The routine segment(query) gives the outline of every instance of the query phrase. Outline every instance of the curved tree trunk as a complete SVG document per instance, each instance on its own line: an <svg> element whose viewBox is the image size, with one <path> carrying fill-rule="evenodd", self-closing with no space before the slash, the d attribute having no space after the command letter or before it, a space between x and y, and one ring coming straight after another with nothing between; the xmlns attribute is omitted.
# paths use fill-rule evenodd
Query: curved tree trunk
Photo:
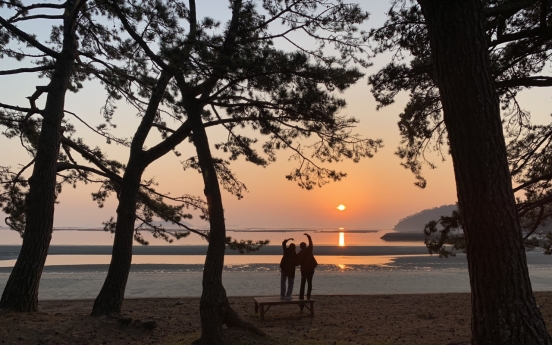
<svg viewBox="0 0 552 345"><path fill-rule="evenodd" d="M56 165L60 148L61 122L64 116L64 106L65 96L73 70L74 61L77 49L77 45L75 32L77 15L86 0L68 0L64 15L63 44L62 50L56 61L52 78L47 88L47 99L43 114L43 120L36 153L33 172L29 180L29 192L26 198L26 221L21 250L4 290L0 303L0 309L27 312L37 310L39 285L41 276L46 259L52 234L54 215L56 176Z"/></svg>
<svg viewBox="0 0 552 345"><path fill-rule="evenodd" d="M199 115L200 111L193 111L197 116L192 119L193 137L205 187L204 192L207 199L210 227L209 243L204 266L202 285L202 294L200 302L200 312L202 328L201 338L196 342L207 344L223 344L221 332L225 313L229 307L225 290L222 283L222 274L224 262L225 242L226 232L222 199L215 169L213 165L207 136Z"/></svg>
<svg viewBox="0 0 552 345"><path fill-rule="evenodd" d="M107 276L100 292L95 301L91 316L107 315L116 316L120 314L132 259L132 251L136 214L136 205L143 173L153 158L148 158L144 151L143 146L151 127L159 106L171 77L166 73L161 73L155 88L152 93L148 106L132 141L129 160L120 186L120 192L115 234L112 256Z"/></svg>
<svg viewBox="0 0 552 345"><path fill-rule="evenodd" d="M225 324L230 327L240 327L248 329L260 335L265 334L250 323L243 322L231 307L228 301L225 289L222 283L222 274L224 263L225 244L226 236L224 213L220 189L209 146L207 135L200 116L200 108L186 107L192 124L193 138L205 187L204 192L207 200L210 225L209 243L204 266L202 285L203 289L200 304L200 311L202 330L201 337L193 344L207 344L211 345L224 344L222 337L222 325ZM195 102L191 100L188 104Z"/></svg>
<svg viewBox="0 0 552 345"><path fill-rule="evenodd" d="M444 119L448 133L456 180L458 197L467 244L467 255L472 296L472 344L551 344L543 319L535 302L528 273L522 235L513 195L500 116L499 102L490 73L481 3L477 0L450 1L438 0L419 0L430 35L433 62L443 106Z"/></svg>
<svg viewBox="0 0 552 345"><path fill-rule="evenodd" d="M112 256L107 276L100 292L95 301L91 315L93 316L104 315L118 316L121 311L127 281L131 266L133 239L136 215L136 204L140 186L141 177L145 167L131 159L128 165L123 178L119 199L119 204L117 210L117 219Z"/></svg>

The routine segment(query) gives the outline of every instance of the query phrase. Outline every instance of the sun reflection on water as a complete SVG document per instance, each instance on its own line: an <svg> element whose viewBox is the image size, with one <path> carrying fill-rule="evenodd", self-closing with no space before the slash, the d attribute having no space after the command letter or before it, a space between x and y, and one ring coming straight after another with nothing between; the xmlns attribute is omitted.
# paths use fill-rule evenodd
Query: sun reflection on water
<svg viewBox="0 0 552 345"><path fill-rule="evenodd" d="M345 246L344 233L345 232L340 232L339 235L339 246Z"/></svg>
<svg viewBox="0 0 552 345"><path fill-rule="evenodd" d="M339 264L337 265L341 271L344 271L347 267L347 266L343 264Z"/></svg>

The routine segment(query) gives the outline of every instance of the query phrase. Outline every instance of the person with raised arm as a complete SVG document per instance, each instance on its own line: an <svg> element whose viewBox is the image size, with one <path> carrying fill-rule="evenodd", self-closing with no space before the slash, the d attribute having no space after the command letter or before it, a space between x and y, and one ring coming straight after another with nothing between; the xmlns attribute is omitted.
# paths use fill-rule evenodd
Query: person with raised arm
<svg viewBox="0 0 552 345"><path fill-rule="evenodd" d="M313 254L313 244L312 239L310 235L306 233L303 235L307 236L309 244L307 248L306 242L301 242L300 245L301 250L297 257L297 264L302 266L300 267L301 274L301 281L299 299L304 300L305 283L308 283L307 295L307 299L311 299L312 285L312 280L314 273L315 269L318 264Z"/></svg>
<svg viewBox="0 0 552 345"><path fill-rule="evenodd" d="M281 299L292 300L292 292L294 284L295 273L295 269L297 260L296 245L293 243L291 243L288 248L287 243L289 240L294 241L293 237L288 239L285 239L282 243L283 252L284 254L282 258L280 263L281 273ZM286 279L288 284L286 293Z"/></svg>

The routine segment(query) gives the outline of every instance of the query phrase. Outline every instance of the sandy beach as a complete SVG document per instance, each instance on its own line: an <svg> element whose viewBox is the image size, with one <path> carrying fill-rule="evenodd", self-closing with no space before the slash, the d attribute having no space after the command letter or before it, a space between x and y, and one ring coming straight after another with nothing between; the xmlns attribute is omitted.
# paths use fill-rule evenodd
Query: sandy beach
<svg viewBox="0 0 552 345"><path fill-rule="evenodd" d="M394 345L398 344L449 345L470 344L470 295L465 293L441 294L367 295L315 295L315 315L312 319L306 310L302 313L296 305L274 306L267 312L263 321L254 311L253 297L230 297L231 305L246 320L253 323L267 333L267 337L260 337L240 330L224 329L224 334L227 344L235 345L242 344L276 345L293 344L313 345L318 344L342 344ZM199 298L160 298L127 299L123 307L123 317L132 318L131 324L123 325L118 319L102 317L96 318L88 316L94 300L61 300L39 301L39 312L30 314L9 313L0 316L0 344L189 344L200 335ZM536 298L548 326L552 326L552 292L536 292ZM155 321L156 329L148 329L149 321Z"/></svg>
<svg viewBox="0 0 552 345"><path fill-rule="evenodd" d="M262 321L254 311L254 297L279 294L280 272L278 262L281 257L268 255L228 256L223 275L223 282L232 305L241 316L267 333L267 337L259 337L240 330L224 329L227 345L342 344L393 345L399 344L450 345L470 344L470 311L469 278L465 254L448 259L425 255L381 255L364 255L338 256L320 255L314 283L315 315L312 319L307 311L302 313L297 305L272 306ZM123 316L132 322L124 325L114 318L93 318L89 316L93 302L105 278L108 261L94 248L85 248L87 253L71 254L75 247L65 247L56 255L50 255L52 262L44 268L39 291L39 312L31 314L8 314L0 316L0 344L189 344L200 335L199 301L204 257L195 255L167 254L164 248L159 252L135 256L126 291ZM552 271L549 257L539 253L528 253L529 270L533 289L546 321L552 328ZM4 286L11 270L10 252L5 250L4 267L0 267L0 289ZM294 293L298 293L299 281L296 277ZM148 327L155 320L155 330Z"/></svg>

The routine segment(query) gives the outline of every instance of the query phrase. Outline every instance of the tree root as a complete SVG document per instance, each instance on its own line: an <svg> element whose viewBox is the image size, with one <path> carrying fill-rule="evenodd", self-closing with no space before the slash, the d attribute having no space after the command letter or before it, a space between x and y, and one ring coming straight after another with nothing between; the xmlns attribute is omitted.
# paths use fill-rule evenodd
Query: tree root
<svg viewBox="0 0 552 345"><path fill-rule="evenodd" d="M223 308L219 309L223 314L221 327L223 323L229 328L238 328L243 329L260 336L266 336L266 333L261 330L251 323L244 321L232 308L229 303L227 297L223 303ZM221 332L202 332L202 336L198 339L191 344L198 345L224 345L224 341Z"/></svg>
<svg viewBox="0 0 552 345"><path fill-rule="evenodd" d="M237 313L233 310L229 304L228 300L226 301L227 305L226 312L224 316L224 323L229 327L235 327L245 329L255 334L262 336L266 336L266 333L261 330L251 323L245 321L241 319Z"/></svg>

